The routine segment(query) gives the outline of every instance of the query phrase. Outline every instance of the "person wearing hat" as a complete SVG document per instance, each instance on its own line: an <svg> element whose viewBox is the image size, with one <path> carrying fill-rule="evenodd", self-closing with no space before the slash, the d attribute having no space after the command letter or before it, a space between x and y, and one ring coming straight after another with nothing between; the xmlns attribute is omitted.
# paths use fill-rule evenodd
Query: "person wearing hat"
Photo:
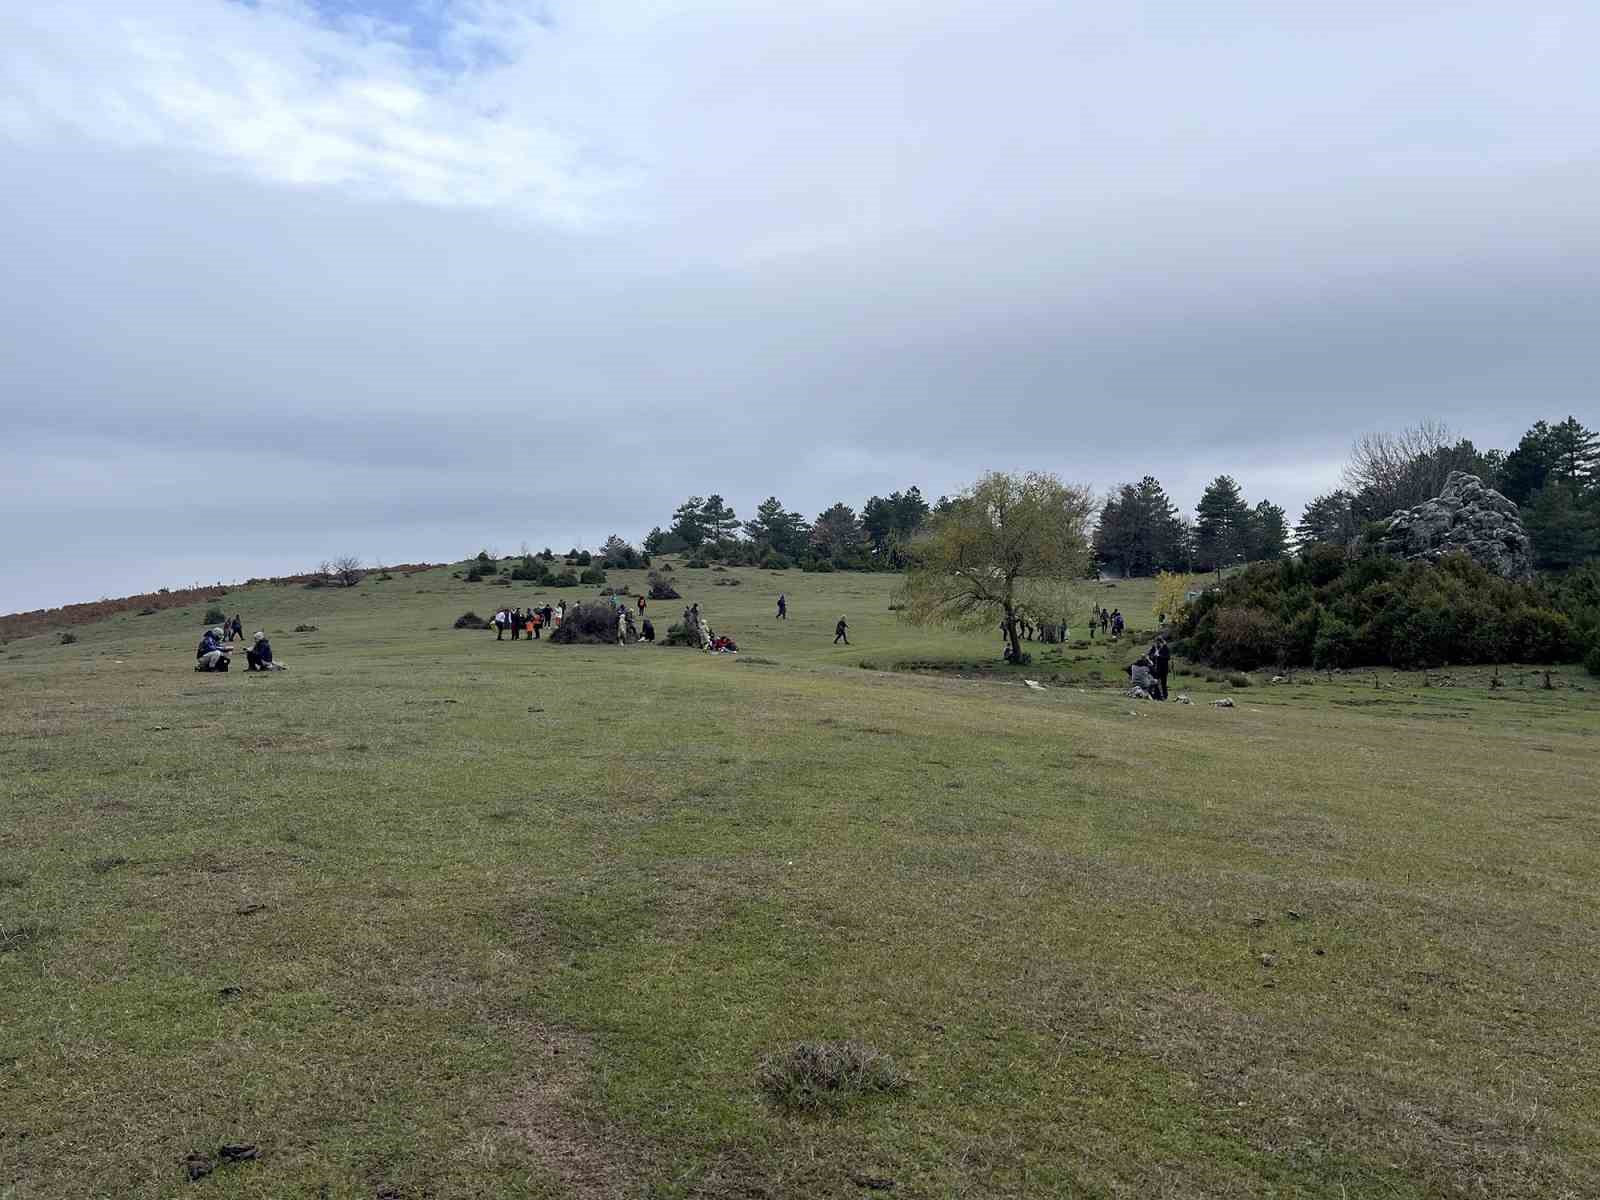
<svg viewBox="0 0 1600 1200"><path fill-rule="evenodd" d="M224 630L221 626L207 629L203 635L196 653L196 671L227 671L230 665L229 650L224 640Z"/></svg>
<svg viewBox="0 0 1600 1200"><path fill-rule="evenodd" d="M283 664L274 661L270 644L264 632L257 630L253 636L253 646L247 649L247 671L261 671L284 670Z"/></svg>

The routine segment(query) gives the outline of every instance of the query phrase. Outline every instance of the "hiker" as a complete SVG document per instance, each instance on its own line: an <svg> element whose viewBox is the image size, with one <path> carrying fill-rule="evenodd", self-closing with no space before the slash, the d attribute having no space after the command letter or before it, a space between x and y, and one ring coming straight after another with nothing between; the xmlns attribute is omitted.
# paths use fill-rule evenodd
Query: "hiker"
<svg viewBox="0 0 1600 1200"><path fill-rule="evenodd" d="M247 671L278 671L286 669L285 665L274 660L271 646L264 631L257 630L253 636L253 645L246 650L247 660Z"/></svg>
<svg viewBox="0 0 1600 1200"><path fill-rule="evenodd" d="M836 645L842 640L846 645L850 645L847 633L848 626L845 616L841 615L836 625L836 634L834 644Z"/></svg>
<svg viewBox="0 0 1600 1200"><path fill-rule="evenodd" d="M620 645L626 645L627 620L627 610L619 606L617 610L617 643Z"/></svg>
<svg viewBox="0 0 1600 1200"><path fill-rule="evenodd" d="M542 611L542 623L545 628L553 628L554 614L554 610L547 602Z"/></svg>
<svg viewBox="0 0 1600 1200"><path fill-rule="evenodd" d="M1103 636L1108 634L1110 622L1110 614L1102 607L1099 613L1099 623L1102 635Z"/></svg>
<svg viewBox="0 0 1600 1200"><path fill-rule="evenodd" d="M642 618L646 607L646 597L642 592L637 599L637 606L640 617Z"/></svg>
<svg viewBox="0 0 1600 1200"><path fill-rule="evenodd" d="M529 608L528 619L528 630L531 640L538 640L544 620L543 612L537 607Z"/></svg>
<svg viewBox="0 0 1600 1200"><path fill-rule="evenodd" d="M522 620L522 614L519 606L512 609L509 615L508 621L511 633L511 640L515 641L520 639Z"/></svg>
<svg viewBox="0 0 1600 1200"><path fill-rule="evenodd" d="M1088 625L1088 638L1091 643L1093 641L1096 629L1098 625L1099 614L1097 609L1092 609Z"/></svg>
<svg viewBox="0 0 1600 1200"><path fill-rule="evenodd" d="M224 627L220 626L208 629L203 634L196 653L196 671L228 671L230 663L229 656L230 651L224 640Z"/></svg>
<svg viewBox="0 0 1600 1200"><path fill-rule="evenodd" d="M565 620L567 606L567 602L563 599L559 604L557 608L555 625L558 629Z"/></svg>
<svg viewBox="0 0 1600 1200"><path fill-rule="evenodd" d="M653 625L649 618L644 618L642 624L642 639L648 643L653 643L655 639L655 633Z"/></svg>
<svg viewBox="0 0 1600 1200"><path fill-rule="evenodd" d="M497 641L502 640L509 620L507 612L503 609L496 611L493 618L493 623L497 632Z"/></svg>
<svg viewBox="0 0 1600 1200"><path fill-rule="evenodd" d="M1157 699L1164 701L1168 698L1168 682L1171 654L1165 637L1158 636L1148 655L1151 661L1159 692Z"/></svg>
<svg viewBox="0 0 1600 1200"><path fill-rule="evenodd" d="M1125 625L1124 619L1119 609L1114 609L1111 615L1111 627L1114 640L1119 640L1123 632Z"/></svg>
<svg viewBox="0 0 1600 1200"><path fill-rule="evenodd" d="M787 608L786 595L781 593L777 601L777 619L783 620L787 620Z"/></svg>
<svg viewBox="0 0 1600 1200"><path fill-rule="evenodd" d="M225 626L228 632L228 639L230 642L236 639L243 639L243 633L242 620L240 615L236 613L232 619L231 623Z"/></svg>

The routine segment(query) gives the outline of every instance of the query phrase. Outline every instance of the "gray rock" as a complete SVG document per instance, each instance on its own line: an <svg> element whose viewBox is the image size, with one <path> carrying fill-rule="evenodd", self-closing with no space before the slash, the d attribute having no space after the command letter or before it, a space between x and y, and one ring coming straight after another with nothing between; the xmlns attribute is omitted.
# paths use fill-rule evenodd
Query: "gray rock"
<svg viewBox="0 0 1600 1200"><path fill-rule="evenodd" d="M1226 698L1223 698L1212 701L1213 707L1224 708L1231 708L1235 707L1233 700Z"/></svg>
<svg viewBox="0 0 1600 1200"><path fill-rule="evenodd" d="M1378 551L1409 560L1435 561L1448 554L1463 552L1487 568L1509 579L1526 579L1532 576L1532 547L1515 504L1470 473L1451 472L1441 495L1414 508L1395 511L1374 544Z"/></svg>

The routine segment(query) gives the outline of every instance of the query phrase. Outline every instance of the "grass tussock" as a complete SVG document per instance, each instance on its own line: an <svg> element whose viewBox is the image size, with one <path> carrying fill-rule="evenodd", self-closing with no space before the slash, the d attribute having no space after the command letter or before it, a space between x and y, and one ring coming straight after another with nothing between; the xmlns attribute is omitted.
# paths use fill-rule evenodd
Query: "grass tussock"
<svg viewBox="0 0 1600 1200"><path fill-rule="evenodd" d="M804 1111L840 1108L863 1096L900 1093L909 1086L909 1080L889 1056L866 1044L851 1040L801 1042L764 1060L758 1072L758 1086L771 1102L782 1108Z"/></svg>

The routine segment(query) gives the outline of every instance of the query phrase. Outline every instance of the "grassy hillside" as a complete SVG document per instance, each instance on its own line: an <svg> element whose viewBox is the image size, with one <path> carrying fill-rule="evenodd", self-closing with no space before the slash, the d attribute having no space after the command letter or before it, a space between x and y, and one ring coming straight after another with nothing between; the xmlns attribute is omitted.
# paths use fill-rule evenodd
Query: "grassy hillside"
<svg viewBox="0 0 1600 1200"><path fill-rule="evenodd" d="M464 584L442 569L340 591L269 587L232 592L221 605L269 632L288 673L203 676L190 670L204 606L84 625L71 646L41 634L0 650L0 1197L852 1196L1032 1196L1579 1197L1600 1194L1600 1099L1589 1062L1600 1031L1595 773L1600 697L1576 674L1507 667L1492 674L1301 676L1286 684L1180 676L1196 704L1133 704L1112 688L1130 647L1034 647L1041 693L994 666L1000 640L902 627L888 610L892 577L678 570L684 600L650 606L660 630L693 599L745 649L737 658L655 647L554 647L450 628L463 610L592 592ZM809 1115L776 1108L755 1086L766 1057L811 1038L856 1038L894 1057L911 1086ZM1138 628L1152 624L1146 587L1123 584L1082 594L1123 608ZM255 1161L220 1163L223 1143L256 1145ZM217 1167L191 1186L184 1159L195 1151ZM831 645L842 612L855 645ZM793 619L772 619L782 589Z"/></svg>

